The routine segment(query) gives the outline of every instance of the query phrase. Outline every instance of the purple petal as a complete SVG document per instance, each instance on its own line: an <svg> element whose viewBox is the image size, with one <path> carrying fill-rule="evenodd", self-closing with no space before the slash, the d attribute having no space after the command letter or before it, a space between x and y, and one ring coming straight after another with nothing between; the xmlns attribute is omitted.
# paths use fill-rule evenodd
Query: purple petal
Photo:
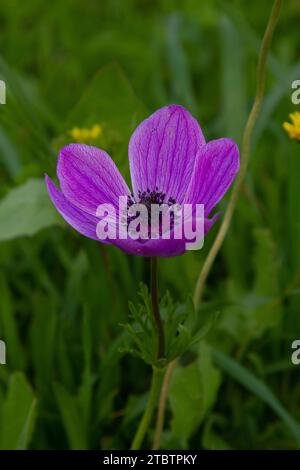
<svg viewBox="0 0 300 470"><path fill-rule="evenodd" d="M163 257L168 257L179 256L185 252L185 240L174 240L176 239L166 240L161 239L157 240L149 240L145 241L133 240L129 238L125 240L120 240L112 241L112 245L116 246L126 253L138 256L143 256L150 257L154 256Z"/></svg>
<svg viewBox="0 0 300 470"><path fill-rule="evenodd" d="M181 239L175 239L171 237L169 240L160 238L161 239L137 240L133 240L129 238L125 240L111 240L111 244L116 246L123 251L129 254L140 256L153 257L151 256L162 257L173 257L182 255L186 250L186 244L191 242L184 237ZM211 217L213 219L205 219L204 224L204 234L207 234L220 214L220 212Z"/></svg>
<svg viewBox="0 0 300 470"><path fill-rule="evenodd" d="M149 256L170 257L182 255L186 250L186 239L178 240L171 238L170 240L158 239L140 241L129 238L125 240L100 240L97 236L96 230L99 219L79 209L67 200L46 174L45 180L50 198L58 211L66 221L69 224L77 231L83 235L95 240L114 245L123 251L127 253L139 256ZM206 234L209 230L219 214L216 214L211 220L205 219L204 233Z"/></svg>
<svg viewBox="0 0 300 470"><path fill-rule="evenodd" d="M59 181L63 194L73 205L95 216L97 208L100 204L109 203L118 208L119 196L125 196L130 194L129 188L123 178L113 161L107 153L95 147L81 144L70 144L62 149L59 155L59 159L57 169L57 173Z"/></svg>
<svg viewBox="0 0 300 470"><path fill-rule="evenodd" d="M131 176L134 193L137 197L138 191L155 190L157 186L159 191L166 194L166 199L173 197L179 204L183 201L193 170L197 153L199 149L205 142L200 126L187 110L177 105L172 105L161 108L141 123L132 135L129 145L129 155Z"/></svg>
<svg viewBox="0 0 300 470"><path fill-rule="evenodd" d="M188 191L185 198L185 203L204 204L204 210L205 216L208 216L212 210L224 195L230 186L239 169L239 154L237 145L230 139L226 138L223 138L209 142L199 150L199 151Z"/></svg>
<svg viewBox="0 0 300 470"><path fill-rule="evenodd" d="M68 223L76 230L83 235L93 239L99 241L97 237L96 231L96 227L98 220L97 218L91 215L84 212L76 207L68 201L65 197L58 189L46 174L45 179L49 195L53 203L57 210Z"/></svg>

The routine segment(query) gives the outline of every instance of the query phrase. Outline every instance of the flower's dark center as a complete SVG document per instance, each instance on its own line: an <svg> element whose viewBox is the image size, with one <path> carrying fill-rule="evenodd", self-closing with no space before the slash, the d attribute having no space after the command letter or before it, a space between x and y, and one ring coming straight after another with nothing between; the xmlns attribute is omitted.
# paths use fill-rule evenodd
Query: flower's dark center
<svg viewBox="0 0 300 470"><path fill-rule="evenodd" d="M139 204L144 204L150 211L152 203L153 204L161 205L164 204L168 204L166 205L171 206L176 203L175 199L171 197L166 201L165 202L166 196L166 194L158 190L158 186L154 191L150 191L150 189L147 189L147 191L142 191L144 192L138 191Z"/></svg>
<svg viewBox="0 0 300 470"><path fill-rule="evenodd" d="M149 188L145 191L138 191L138 196L136 199L132 193L129 199L128 197L127 208L128 211L134 204L139 204L144 205L147 210L148 216L148 221L149 233L151 230L151 212L152 204L159 207L163 205L170 207L170 208L176 204L176 200L172 197L166 198L166 194L162 192L156 186L155 190L150 190ZM127 220L127 226L133 220L140 216L140 212L138 210L135 215L128 215ZM171 213L170 222L171 220L171 226L173 226L174 220L174 215L175 214ZM159 215L159 226L162 222L162 212Z"/></svg>

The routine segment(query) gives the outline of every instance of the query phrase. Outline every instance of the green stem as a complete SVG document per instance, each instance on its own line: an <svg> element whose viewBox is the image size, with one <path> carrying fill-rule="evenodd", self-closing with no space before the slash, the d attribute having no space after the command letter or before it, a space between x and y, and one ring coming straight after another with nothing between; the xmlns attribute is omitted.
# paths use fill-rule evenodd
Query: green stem
<svg viewBox="0 0 300 470"><path fill-rule="evenodd" d="M175 368L177 365L178 359L174 359L169 365L166 370L166 373L164 377L160 393L158 408L158 412L156 421L155 432L152 450L158 450L160 447L161 435L163 430L164 422L165 411L170 382Z"/></svg>
<svg viewBox="0 0 300 470"><path fill-rule="evenodd" d="M153 368L152 382L148 401L147 406L143 415L131 446L131 450L139 450L143 441L145 435L149 427L157 403L164 371L165 370Z"/></svg>
<svg viewBox="0 0 300 470"><path fill-rule="evenodd" d="M139 450L154 413L155 408L157 404L161 385L165 369L153 367L152 382L148 402L141 421L138 428L131 446L131 450ZM161 359L164 357L165 349L165 342L164 329L159 310L158 291L158 262L157 258L153 257L150 260L150 288L152 311L158 336L158 342L157 359Z"/></svg>
<svg viewBox="0 0 300 470"><path fill-rule="evenodd" d="M273 6L265 32L259 55L257 73L257 81L256 92L254 102L243 133L241 156L241 166L223 221L216 238L207 256L197 281L194 294L194 303L197 308L201 302L204 287L211 268L229 228L236 204L239 192L244 180L248 166L252 133L260 110L264 94L266 61L271 42L279 16L282 0L274 0ZM159 403L158 416L155 435L155 448L159 450L160 444L160 439L164 424L165 411L169 385L172 374L176 366L177 360L169 364L167 370L162 387L162 391Z"/></svg>
<svg viewBox="0 0 300 470"><path fill-rule="evenodd" d="M158 346L157 359L160 359L164 357L165 342L163 325L159 310L158 293L158 262L156 257L152 257L150 260L150 266L151 276L150 284L151 296L152 310L157 330L158 336Z"/></svg>
<svg viewBox="0 0 300 470"><path fill-rule="evenodd" d="M229 228L236 205L239 193L245 178L249 161L251 140L254 127L260 111L264 93L265 81L265 72L268 53L273 35L275 30L281 8L282 0L275 0L272 9L261 46L258 62L256 92L254 102L245 127L242 140L241 157L241 163L240 170L238 175L220 228L213 244L206 258L196 284L194 295L194 303L197 308L201 302L202 296L206 280L216 257L221 247Z"/></svg>

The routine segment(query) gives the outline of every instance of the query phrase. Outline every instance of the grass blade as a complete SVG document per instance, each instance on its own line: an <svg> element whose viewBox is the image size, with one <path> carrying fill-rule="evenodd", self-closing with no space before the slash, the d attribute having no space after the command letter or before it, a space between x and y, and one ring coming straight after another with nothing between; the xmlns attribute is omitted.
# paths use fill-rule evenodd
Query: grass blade
<svg viewBox="0 0 300 470"><path fill-rule="evenodd" d="M260 398L273 409L278 416L285 422L294 436L298 444L300 447L300 426L293 418L280 402L270 389L259 379L251 372L221 351L213 350L213 358L217 366L246 388L246 389Z"/></svg>

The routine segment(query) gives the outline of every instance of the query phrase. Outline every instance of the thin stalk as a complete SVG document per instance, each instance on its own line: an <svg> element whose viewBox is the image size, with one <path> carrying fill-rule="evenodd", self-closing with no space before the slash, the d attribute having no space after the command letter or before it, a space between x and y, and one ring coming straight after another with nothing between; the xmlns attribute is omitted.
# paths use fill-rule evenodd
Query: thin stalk
<svg viewBox="0 0 300 470"><path fill-rule="evenodd" d="M140 449L146 433L149 427L156 406L158 401L160 389L165 369L153 367L151 387L147 405L131 446L131 450L136 450ZM164 329L159 310L158 291L158 263L157 258L153 257L150 260L150 288L152 311L158 336L158 342L157 359L161 359L164 357L165 349L165 342Z"/></svg>
<svg viewBox="0 0 300 470"><path fill-rule="evenodd" d="M158 398L164 371L163 369L159 369L153 368L152 382L148 401L147 406L144 413L134 438L131 446L131 450L139 450L141 446L144 439L146 433L149 428L150 423L153 416L154 411L157 404Z"/></svg>
<svg viewBox="0 0 300 470"><path fill-rule="evenodd" d="M194 295L194 303L196 307L200 304L206 280L208 276L214 261L221 247L229 228L237 201L239 193L245 178L249 162L251 139L254 127L260 111L264 93L265 83L265 73L267 57L271 42L279 16L282 0L275 0L272 9L271 13L264 36L259 56L257 74L257 83L255 99L245 127L242 140L241 159L241 167L234 186L232 192L223 221L213 244L206 258L196 284Z"/></svg>
<svg viewBox="0 0 300 470"><path fill-rule="evenodd" d="M251 141L253 130L260 111L264 93L265 83L265 72L267 57L270 46L279 16L282 0L274 0L273 6L271 12L262 43L259 55L257 73L257 82L255 98L243 133L241 155L241 167L234 186L232 192L223 221L216 238L206 258L196 284L193 300L196 308L200 305L205 284L214 261L221 247L230 225L240 190L244 181L249 161ZM160 445L161 433L163 429L164 418L169 386L172 374L178 360L174 360L168 367L164 378L159 405L155 436L155 449L159 449Z"/></svg>
<svg viewBox="0 0 300 470"><path fill-rule="evenodd" d="M177 364L177 360L175 358L169 365L166 372L161 390L159 401L157 419L154 440L152 449L155 450L159 449L160 446L161 434L163 430L165 411L167 399L168 394L169 386L173 372Z"/></svg>
<svg viewBox="0 0 300 470"><path fill-rule="evenodd" d="M160 359L164 357L165 343L164 330L162 321L159 310L158 293L158 262L156 257L152 257L150 260L151 279L150 281L151 299L153 316L155 321L158 337L158 347L157 358Z"/></svg>

